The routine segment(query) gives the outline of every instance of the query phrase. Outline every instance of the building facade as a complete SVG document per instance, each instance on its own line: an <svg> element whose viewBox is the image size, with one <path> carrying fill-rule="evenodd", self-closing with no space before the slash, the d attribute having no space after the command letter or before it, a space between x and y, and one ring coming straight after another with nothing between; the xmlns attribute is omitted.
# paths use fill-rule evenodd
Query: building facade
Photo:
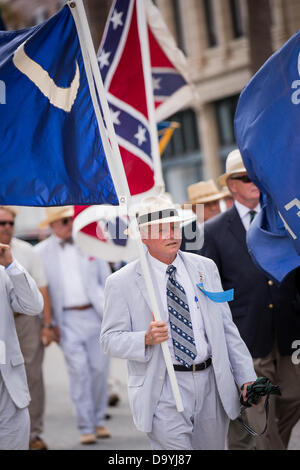
<svg viewBox="0 0 300 470"><path fill-rule="evenodd" d="M235 140L233 128L233 119L240 92L251 77L249 46L247 35L247 11L246 0L155 0L154 2L160 10L179 47L184 51L187 57L189 75L198 92L198 100L192 108L183 110L171 118L182 124L176 131L162 158L163 172L167 190L171 193L176 203L187 201L186 187L202 179L216 178L223 172L225 159L229 151L235 147ZM271 28L273 51L277 49L300 28L300 0L270 0L271 14ZM55 12L63 4L65 0L0 0L2 3L10 5L24 14L24 24L40 22ZM99 7L102 1L107 4L108 0L99 0Z"/></svg>
<svg viewBox="0 0 300 470"><path fill-rule="evenodd" d="M181 129L177 133L162 160L167 189L173 196L176 202L186 201L186 187L200 179L216 178L223 172L227 153L236 146L233 128L233 119L240 92L251 77L249 58L249 45L247 35L247 11L246 0L155 0L180 48L184 51L187 57L190 77L197 88L199 98L195 107L183 111L173 118L181 123ZM270 0L271 14L271 28L273 51L277 49L300 28L300 2L296 0Z"/></svg>

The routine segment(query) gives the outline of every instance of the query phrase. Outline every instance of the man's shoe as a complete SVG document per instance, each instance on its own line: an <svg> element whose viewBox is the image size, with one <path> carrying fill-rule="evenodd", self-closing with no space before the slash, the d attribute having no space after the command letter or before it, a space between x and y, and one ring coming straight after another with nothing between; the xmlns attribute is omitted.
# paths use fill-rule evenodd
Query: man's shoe
<svg viewBox="0 0 300 470"><path fill-rule="evenodd" d="M48 448L46 444L40 437L35 437L37 438L32 439L29 444L29 450L48 450Z"/></svg>
<svg viewBox="0 0 300 470"><path fill-rule="evenodd" d="M80 443L83 445L87 445L96 443L96 439L94 434L90 433L91 434L82 434L80 438Z"/></svg>
<svg viewBox="0 0 300 470"><path fill-rule="evenodd" d="M100 427L96 427L96 437L100 439L103 438L107 438L111 437L111 435L108 429L104 426L98 426Z"/></svg>
<svg viewBox="0 0 300 470"><path fill-rule="evenodd" d="M109 396L108 405L112 407L116 406L119 402L120 400L119 396L115 393L114 393Z"/></svg>

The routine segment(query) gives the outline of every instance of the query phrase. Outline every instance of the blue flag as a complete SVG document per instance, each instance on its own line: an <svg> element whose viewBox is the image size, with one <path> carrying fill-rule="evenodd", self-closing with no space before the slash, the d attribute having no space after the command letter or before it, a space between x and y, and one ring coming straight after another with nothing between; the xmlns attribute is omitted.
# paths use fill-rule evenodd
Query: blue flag
<svg viewBox="0 0 300 470"><path fill-rule="evenodd" d="M5 85L5 104L0 104L0 204L38 206L83 205L107 203L119 204L106 159L91 98L76 27L69 7L65 6L62 10L45 22L32 28L13 32L0 32L0 84Z"/></svg>
<svg viewBox="0 0 300 470"><path fill-rule="evenodd" d="M300 168L300 134L299 130L300 116L300 30L267 61L246 86L240 97L235 117L235 132L238 146L248 173L251 179L263 193L262 212L253 222L247 236L248 248L255 262L270 276L279 282L292 270L300 265L300 186L299 182Z"/></svg>

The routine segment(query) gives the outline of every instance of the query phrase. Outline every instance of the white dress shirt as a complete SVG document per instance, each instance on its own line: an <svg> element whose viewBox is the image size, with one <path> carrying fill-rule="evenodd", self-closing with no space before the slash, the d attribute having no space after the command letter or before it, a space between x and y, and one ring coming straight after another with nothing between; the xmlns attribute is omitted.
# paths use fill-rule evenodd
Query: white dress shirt
<svg viewBox="0 0 300 470"><path fill-rule="evenodd" d="M259 213L261 209L260 203L252 210L242 204L236 200L234 202L236 208L238 212L242 222L247 232L250 227L250 217L251 219L250 212L253 210L257 213Z"/></svg>
<svg viewBox="0 0 300 470"><path fill-rule="evenodd" d="M194 363L200 363L206 360L211 354L210 346L207 340L202 315L199 306L199 302L196 300L195 291L188 273L184 264L178 254L172 264L176 267L175 279L184 287L188 301L195 342L197 353ZM166 272L168 265L151 256L148 251L147 255L149 263L156 280L163 307L163 312L161 312L162 319L166 324L168 328L168 344L173 364L180 364L175 357L170 325L168 308L167 305L167 296L166 289L168 277Z"/></svg>
<svg viewBox="0 0 300 470"><path fill-rule="evenodd" d="M60 243L62 240L55 236L55 238L59 246L59 260L61 272L62 285L64 296L64 307L82 306L91 303L86 294L81 274L79 260L80 254L75 244L66 243L63 248Z"/></svg>
<svg viewBox="0 0 300 470"><path fill-rule="evenodd" d="M40 257L29 243L13 237L10 244L12 255L27 271L33 278L39 288L46 286L48 284L43 263Z"/></svg>

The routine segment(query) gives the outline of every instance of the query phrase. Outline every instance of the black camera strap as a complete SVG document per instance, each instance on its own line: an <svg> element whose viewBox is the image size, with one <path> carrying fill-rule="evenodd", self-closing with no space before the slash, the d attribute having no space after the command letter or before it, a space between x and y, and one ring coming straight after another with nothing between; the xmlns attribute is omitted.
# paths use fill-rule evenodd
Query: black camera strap
<svg viewBox="0 0 300 470"><path fill-rule="evenodd" d="M237 418L240 423L246 431L250 434L255 437L257 437L261 436L266 432L268 424L269 408L269 400L270 394L267 394L265 401L264 407L265 409L265 416L266 420L264 428L260 433L257 432L252 428L244 421L242 417L242 413L248 408L250 407L246 406L242 406L241 409L241 413L239 417Z"/></svg>
<svg viewBox="0 0 300 470"><path fill-rule="evenodd" d="M272 384L268 378L264 377L258 377L256 381L247 387L247 394L246 392L247 401L244 401L242 394L240 397L241 406L242 404L240 415L238 418L238 420L245 429L253 436L257 437L261 436L266 432L268 423L269 409L269 401L270 395L281 395L280 390L278 386ZM259 403L261 397L266 397L264 405L265 410L266 422L263 431L259 433L254 430L243 420L242 415L246 408L248 408Z"/></svg>

